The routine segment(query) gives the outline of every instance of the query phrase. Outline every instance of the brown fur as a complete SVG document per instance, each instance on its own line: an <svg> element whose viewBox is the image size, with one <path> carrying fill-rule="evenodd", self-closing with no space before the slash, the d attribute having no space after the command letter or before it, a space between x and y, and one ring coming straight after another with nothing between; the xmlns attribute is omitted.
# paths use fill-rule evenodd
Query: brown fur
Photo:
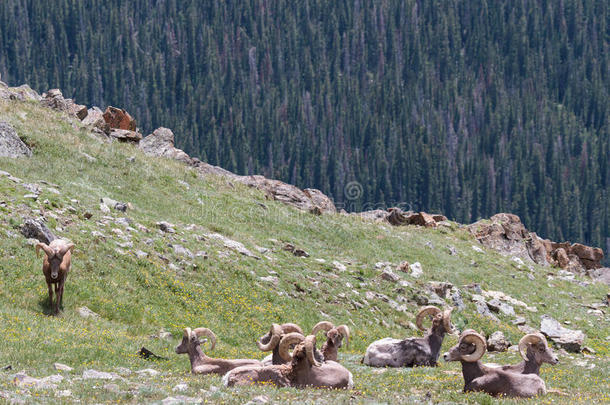
<svg viewBox="0 0 610 405"><path fill-rule="evenodd" d="M48 287L49 301L49 305L53 308L53 285L55 288L55 293L56 297L55 301L54 310L55 314L59 313L59 310L63 300L64 284L71 267L71 255L74 249L74 244L65 241L60 239L52 240L48 245L39 242L36 246L36 253L38 254L41 248L45 253L42 270Z"/></svg>

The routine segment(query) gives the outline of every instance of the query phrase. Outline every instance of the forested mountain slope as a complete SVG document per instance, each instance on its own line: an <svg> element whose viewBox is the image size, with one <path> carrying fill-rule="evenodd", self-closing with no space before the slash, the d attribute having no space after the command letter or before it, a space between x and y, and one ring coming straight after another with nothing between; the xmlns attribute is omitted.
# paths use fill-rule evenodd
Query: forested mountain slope
<svg viewBox="0 0 610 405"><path fill-rule="evenodd" d="M178 145L191 154L240 174L260 173L303 187L317 187L349 210L403 204L415 209L440 212L463 223L502 212L518 213L528 228L555 240L579 241L610 249L609 166L610 147L609 12L606 0L522 1L309 0L187 1L70 1L3 0L0 4L0 72L3 81L16 85L25 81L40 91L59 86L66 95L98 105L117 104L133 112L146 132L161 125L175 129Z"/></svg>

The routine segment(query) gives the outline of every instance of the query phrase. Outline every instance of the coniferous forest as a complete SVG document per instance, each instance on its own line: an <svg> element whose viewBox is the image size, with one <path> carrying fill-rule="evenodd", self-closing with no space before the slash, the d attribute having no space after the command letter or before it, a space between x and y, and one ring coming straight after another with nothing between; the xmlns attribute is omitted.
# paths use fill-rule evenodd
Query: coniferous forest
<svg viewBox="0 0 610 405"><path fill-rule="evenodd" d="M0 75L10 85L27 83L40 92L57 87L81 103L103 107L114 104L130 111L145 134L162 125L176 133L177 145L192 155L240 174L258 173L304 187L317 187L350 211L398 205L416 210L442 213L465 224L503 211L518 214L528 228L552 239L578 241L610 249L610 17L608 0L239 0L130 0L1 0L0 5Z"/></svg>

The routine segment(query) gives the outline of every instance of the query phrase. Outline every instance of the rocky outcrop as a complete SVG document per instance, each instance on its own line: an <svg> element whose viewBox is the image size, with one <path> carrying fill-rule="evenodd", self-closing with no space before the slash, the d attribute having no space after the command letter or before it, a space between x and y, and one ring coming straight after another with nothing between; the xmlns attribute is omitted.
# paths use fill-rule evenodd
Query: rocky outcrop
<svg viewBox="0 0 610 405"><path fill-rule="evenodd" d="M98 130L107 135L110 133L110 126L105 120L103 116L103 112L99 108L95 106L88 110L88 114L82 121L83 124L89 126Z"/></svg>
<svg viewBox="0 0 610 405"><path fill-rule="evenodd" d="M269 179L260 175L254 175L250 176L237 176L235 180L254 188L264 191L268 198L290 205L302 210L318 214L323 213L336 213L336 208L333 202L319 190L313 189L302 190L295 186L276 180Z"/></svg>
<svg viewBox="0 0 610 405"><path fill-rule="evenodd" d="M232 180L264 191L268 198L273 199L306 211L318 214L325 213L336 213L336 208L332 200L317 189L308 189L302 190L295 186L276 180L272 180L260 175L244 176L237 175L219 167L210 165L190 156L182 150L175 147L173 131L166 128L159 128L143 139L139 145L143 152L152 156L159 156L177 160L194 167L203 175L212 174L230 178Z"/></svg>
<svg viewBox="0 0 610 405"><path fill-rule="evenodd" d="M12 126L5 122L0 122L0 157L18 158L19 157L30 157L32 153L31 151L19 137Z"/></svg>
<svg viewBox="0 0 610 405"><path fill-rule="evenodd" d="M145 137L139 144L140 149L145 153L152 156L160 156L181 161L189 165L196 164L190 156L180 149L175 148L174 143L174 133L169 129L161 127L157 129L151 134Z"/></svg>
<svg viewBox="0 0 610 405"><path fill-rule="evenodd" d="M56 110L66 112L77 117L78 119L83 120L87 116L88 112L87 107L83 105L76 104L72 99L65 99L59 89L52 89L47 92L43 94L41 102L42 105Z"/></svg>
<svg viewBox="0 0 610 405"><path fill-rule="evenodd" d="M10 87L6 84L0 81L0 99L12 100L27 101L40 101L41 97L38 93L25 84L17 87Z"/></svg>
<svg viewBox="0 0 610 405"><path fill-rule="evenodd" d="M415 225L432 228L437 227L441 222L448 221L445 216L438 214L430 214L423 212L404 211L399 208L393 207L386 210L379 209L357 213L353 213L350 215L356 215L367 221L380 222L387 222L395 226Z"/></svg>
<svg viewBox="0 0 610 405"><path fill-rule="evenodd" d="M110 128L117 129L126 130L136 132L136 122L126 110L110 106L104 111L103 117L108 124L109 124Z"/></svg>
<svg viewBox="0 0 610 405"><path fill-rule="evenodd" d="M31 238L36 239L42 243L49 244L53 240L57 238L47 227L42 220L30 218L28 218L23 223L20 228L21 233L27 238Z"/></svg>
<svg viewBox="0 0 610 405"><path fill-rule="evenodd" d="M578 243L572 244L568 242L558 243L538 237L536 233L528 231L522 223L519 217L513 214L502 213L493 216L488 220L482 220L468 226L469 231L485 246L494 249L507 256L518 257L525 261L534 262L541 265L556 265L564 269L577 273L583 273L588 269L600 268L604 255L601 249L586 246Z"/></svg>

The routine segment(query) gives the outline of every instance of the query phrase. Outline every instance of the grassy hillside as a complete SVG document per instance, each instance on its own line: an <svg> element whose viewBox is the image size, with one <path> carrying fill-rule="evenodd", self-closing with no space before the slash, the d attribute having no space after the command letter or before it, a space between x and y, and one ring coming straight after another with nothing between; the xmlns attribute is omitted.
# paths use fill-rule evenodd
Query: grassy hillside
<svg viewBox="0 0 610 405"><path fill-rule="evenodd" d="M102 143L63 115L30 103L0 101L0 119L9 122L33 149L33 158L15 160L0 158L0 168L27 183L38 183L43 190L37 201L23 196L30 192L6 176L0 176L0 310L0 368L11 364L12 370L0 371L0 398L20 398L28 402L154 402L176 394L171 389L180 382L189 385L180 395L201 398L209 403L242 403L263 394L276 403L410 403L434 402L489 403L497 401L483 394L464 395L460 364L443 363L437 368L379 370L361 366L360 359L369 343L384 336L404 337L422 334L410 328L427 280L449 281L461 289L467 309L454 315L454 322L461 330L466 326L489 333L500 329L515 343L523 334L502 314L498 323L478 315L464 285L478 281L484 290L499 290L538 309L536 313L514 307L535 328L544 313L587 333L586 345L597 351L593 356L560 354L561 365L542 367L542 376L551 392L537 403L597 403L609 401L610 326L607 315L600 319L581 304L598 303L609 288L600 284L586 286L546 276L557 270L533 266L533 272L492 251L477 252L472 246L477 244L459 224L435 230L372 224L347 216L313 216L264 198L264 194L215 176L204 177L178 163L144 156L132 145ZM297 322L307 330L326 317L336 323L347 323L353 331L352 346L340 353L340 361L354 373L354 391L275 389L267 387L228 389L221 386L220 376L191 376L187 357L173 354L184 327L210 327L220 339L213 357L264 357L253 342L275 322ZM17 230L24 217L44 213L53 232L76 243L72 271L66 284L63 313L57 317L49 316L46 287L33 247ZM11 375L22 369L35 378L55 374L54 361L73 366L55 390L15 387ZM381 278L376 262L399 263L404 260L421 263L425 272L419 280L397 271L412 286L402 287ZM104 387L109 381L80 379L86 369L117 372L125 378L111 382L119 387ZM242 256L209 235L215 232L242 243L261 259ZM131 203L132 210L104 214L98 206L102 196ZM401 313L380 299L365 299L367 291L384 294L407 308ZM486 362L511 363L519 361L517 353L485 355ZM147 361L135 356L142 345L169 360ZM299 258L281 249L286 242L308 251L311 257ZM208 254L191 258L179 255L170 245ZM159 220L174 223L175 234L162 233L155 225ZM76 309L87 305L99 318L82 318ZM171 339L150 338L162 329L172 333ZM155 376L138 375L136 371L151 368L161 372ZM444 350L457 342L452 336L445 339ZM276 275L277 285L259 278ZM339 271L333 261L339 261L347 269Z"/></svg>

